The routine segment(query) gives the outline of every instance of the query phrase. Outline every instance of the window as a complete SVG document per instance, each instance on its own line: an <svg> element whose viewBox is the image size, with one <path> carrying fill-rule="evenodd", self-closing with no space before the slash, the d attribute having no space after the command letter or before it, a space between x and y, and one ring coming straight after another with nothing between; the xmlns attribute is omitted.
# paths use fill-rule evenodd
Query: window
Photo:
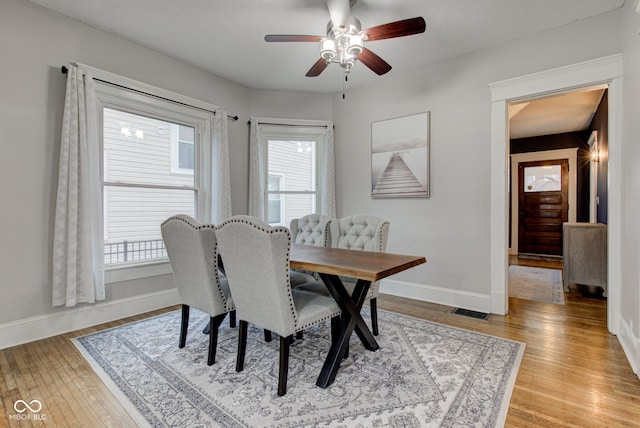
<svg viewBox="0 0 640 428"><path fill-rule="evenodd" d="M172 215L185 214L198 218L209 218L210 204L205 195L210 194L210 163L206 161L210 156L210 129L211 113L132 92L105 84L96 85L101 115L103 154L102 158L105 268L126 268L168 261L160 230L160 223Z"/></svg>
<svg viewBox="0 0 640 428"><path fill-rule="evenodd" d="M561 165L549 165L547 166L524 167L524 192L534 192L557 191L561 190Z"/></svg>
<svg viewBox="0 0 640 428"><path fill-rule="evenodd" d="M318 201L320 192L317 175L319 159L318 152L324 138L323 132L324 128L305 128L277 126L263 128L264 141L267 154L267 162L266 211L269 224L289 226L291 220L317 211Z"/></svg>
<svg viewBox="0 0 640 428"><path fill-rule="evenodd" d="M335 191L333 125L330 121L262 118L251 117L250 140L249 214L260 218L272 225L288 226L292 219L313 213L335 217Z"/></svg>

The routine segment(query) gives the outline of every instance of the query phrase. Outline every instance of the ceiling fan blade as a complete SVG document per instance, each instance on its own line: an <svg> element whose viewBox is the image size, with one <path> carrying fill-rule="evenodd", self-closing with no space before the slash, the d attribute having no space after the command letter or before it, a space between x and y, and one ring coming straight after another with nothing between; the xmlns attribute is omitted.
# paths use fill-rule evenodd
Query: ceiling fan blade
<svg viewBox="0 0 640 428"><path fill-rule="evenodd" d="M388 63L379 56L370 50L365 47L362 51L358 56L358 60L360 61L369 68L377 74L381 75L385 74L393 68Z"/></svg>
<svg viewBox="0 0 640 428"><path fill-rule="evenodd" d="M421 17L416 17L372 27L361 31L360 34L364 34L368 35L367 41L372 41L400 37L422 33L426 30L426 25L425 20Z"/></svg>
<svg viewBox="0 0 640 428"><path fill-rule="evenodd" d="M350 18L350 4L349 0L327 0L327 7L329 12L330 18L333 24L336 28L347 29L349 28Z"/></svg>
<svg viewBox="0 0 640 428"><path fill-rule="evenodd" d="M308 35L265 35L264 39L267 42L319 42L323 38L322 36Z"/></svg>
<svg viewBox="0 0 640 428"><path fill-rule="evenodd" d="M306 74L306 77L316 77L320 75L328 65L325 59L323 58L319 58L309 70Z"/></svg>

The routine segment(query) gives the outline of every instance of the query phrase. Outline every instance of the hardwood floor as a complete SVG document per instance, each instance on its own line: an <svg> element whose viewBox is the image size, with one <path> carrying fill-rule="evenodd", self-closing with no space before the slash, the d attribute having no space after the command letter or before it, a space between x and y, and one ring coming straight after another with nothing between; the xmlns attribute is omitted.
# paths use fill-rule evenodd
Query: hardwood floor
<svg viewBox="0 0 640 428"><path fill-rule="evenodd" d="M451 307L385 295L378 299L378 308L527 343L526 349L514 388L506 421L506 427L640 427L640 380L632 371L615 336L608 333L606 327L606 300L584 298L573 289L566 297L564 306L510 298L510 313L506 316L491 315L486 321L453 314ZM134 422L69 340L74 337L177 309L173 307L0 351L0 396L2 403L0 410L0 426L115 427L134 426ZM46 421L16 420L13 405L18 400L29 402L36 399L42 403L41 415L46 417Z"/></svg>

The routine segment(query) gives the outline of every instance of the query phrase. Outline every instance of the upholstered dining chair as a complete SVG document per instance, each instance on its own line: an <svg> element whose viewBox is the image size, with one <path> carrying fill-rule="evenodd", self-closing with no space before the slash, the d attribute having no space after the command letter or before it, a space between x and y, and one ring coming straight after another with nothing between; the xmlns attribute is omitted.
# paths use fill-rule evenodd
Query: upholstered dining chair
<svg viewBox="0 0 640 428"><path fill-rule="evenodd" d="M330 217L315 213L292 219L290 223L290 229L292 241L295 244L319 246L328 247L330 243L330 235L329 228L331 221ZM295 287L308 282L317 281L319 278L312 273L295 270L291 270L290 275L291 285Z"/></svg>
<svg viewBox="0 0 640 428"><path fill-rule="evenodd" d="M243 371L246 349L248 322L276 333L280 336L279 380L277 393L280 397L286 393L288 369L289 349L295 333L311 326L330 319L331 323L332 340L335 341L340 331L340 317L341 311L334 299L319 294L296 290L291 287L289 278L290 266L289 260L291 241L290 231L284 226L273 227L257 218L249 216L234 216L218 225L216 231L220 253L225 265L225 270L236 307L239 324L239 334L236 367L237 372Z"/></svg>
<svg viewBox="0 0 640 428"><path fill-rule="evenodd" d="M194 307L210 315L209 333L209 344L207 364L212 365L215 361L219 326L230 311L234 315L235 308L228 284L226 279L220 277L218 262L217 242L214 225L210 224L201 224L190 216L184 215L175 215L164 221L161 225L161 231L173 273L174 280L181 303L182 315L179 342L179 349L185 346L188 327L190 308Z"/></svg>
<svg viewBox="0 0 640 428"><path fill-rule="evenodd" d="M386 248L389 230L389 222L375 216L362 214L357 214L332 220L330 224L330 247L375 252L384 252ZM379 285L379 281L372 283L365 298L369 302L371 318L371 330L374 335L379 335L377 312L377 301ZM314 284L301 284L300 289L324 294L328 292L325 287L320 287ZM341 278L347 290L352 294L355 287L356 278Z"/></svg>

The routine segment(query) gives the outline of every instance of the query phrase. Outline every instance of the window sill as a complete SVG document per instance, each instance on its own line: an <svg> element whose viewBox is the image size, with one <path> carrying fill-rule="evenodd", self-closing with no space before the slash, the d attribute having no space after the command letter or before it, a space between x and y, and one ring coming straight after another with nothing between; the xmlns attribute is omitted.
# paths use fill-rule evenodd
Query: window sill
<svg viewBox="0 0 640 428"><path fill-rule="evenodd" d="M169 261L165 260L166 261L124 266L105 267L105 283L114 283L163 275L172 273L171 267Z"/></svg>

